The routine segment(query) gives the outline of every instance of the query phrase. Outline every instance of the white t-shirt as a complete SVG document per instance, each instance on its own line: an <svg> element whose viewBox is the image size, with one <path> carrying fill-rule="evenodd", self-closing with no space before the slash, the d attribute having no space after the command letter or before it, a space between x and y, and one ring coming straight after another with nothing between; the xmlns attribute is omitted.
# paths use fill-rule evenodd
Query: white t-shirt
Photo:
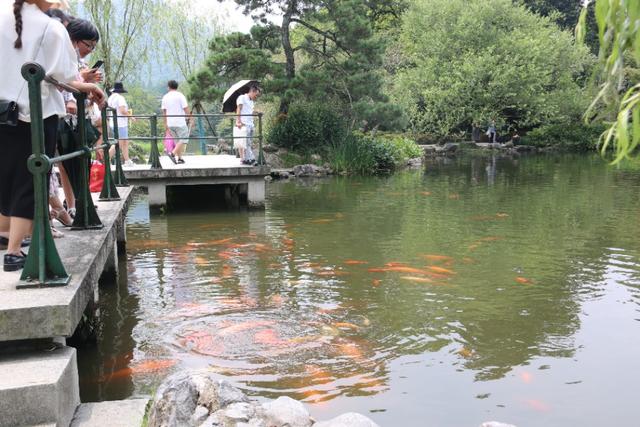
<svg viewBox="0 0 640 427"><path fill-rule="evenodd" d="M242 105L241 109L240 114L244 115L245 114L253 114L254 107L254 103L247 94L243 94L238 97L236 103L237 106ZM253 127L253 116L241 116L240 119L242 123L246 126Z"/></svg>
<svg viewBox="0 0 640 427"><path fill-rule="evenodd" d="M182 93L175 90L171 90L162 97L161 109L166 111L166 115L185 115L185 109L189 106L186 98ZM170 127L186 127L186 121L185 117L167 117L167 125Z"/></svg>
<svg viewBox="0 0 640 427"><path fill-rule="evenodd" d="M29 94L28 85L21 74L21 68L24 63L34 61L42 65L45 70L46 74L63 83L69 83L75 81L78 68L76 52L72 45L65 27L59 22L48 17L34 4L24 3L21 15L23 23L22 42L22 49L14 49L14 42L17 36L15 29L15 18L13 12L13 2L4 2L0 3L0 56L2 63L0 70L0 99L7 100L14 100L18 103L19 111L19 121L30 122ZM44 81L41 86L42 90L42 99L43 119L56 115L63 117L66 113L65 105L62 94L58 89Z"/></svg>
<svg viewBox="0 0 640 427"><path fill-rule="evenodd" d="M128 118L125 116L123 116L120 110L120 107L124 107L128 112L128 105L124 97L119 93L112 93L107 102L109 107L115 109L118 114L118 128L128 128ZM109 122L112 124L113 120L112 118Z"/></svg>

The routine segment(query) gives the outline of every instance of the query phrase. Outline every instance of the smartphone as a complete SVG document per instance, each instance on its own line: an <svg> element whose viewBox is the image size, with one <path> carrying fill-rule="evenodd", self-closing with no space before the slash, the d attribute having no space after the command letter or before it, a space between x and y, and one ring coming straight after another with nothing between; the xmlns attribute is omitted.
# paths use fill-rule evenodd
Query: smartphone
<svg viewBox="0 0 640 427"><path fill-rule="evenodd" d="M92 69L97 69L103 66L104 62L103 60L98 60L92 67Z"/></svg>

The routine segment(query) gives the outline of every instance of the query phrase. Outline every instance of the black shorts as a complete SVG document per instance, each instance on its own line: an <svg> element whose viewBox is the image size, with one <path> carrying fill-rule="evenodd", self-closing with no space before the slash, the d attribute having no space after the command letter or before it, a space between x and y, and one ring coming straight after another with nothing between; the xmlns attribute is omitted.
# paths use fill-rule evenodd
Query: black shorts
<svg viewBox="0 0 640 427"><path fill-rule="evenodd" d="M20 121L17 126L0 125L0 214L9 217L18 217L28 219L34 219L35 204L33 176L27 167L27 161L32 152L30 123ZM45 152L48 156L53 157L56 144L58 121L58 116L52 116L44 120Z"/></svg>

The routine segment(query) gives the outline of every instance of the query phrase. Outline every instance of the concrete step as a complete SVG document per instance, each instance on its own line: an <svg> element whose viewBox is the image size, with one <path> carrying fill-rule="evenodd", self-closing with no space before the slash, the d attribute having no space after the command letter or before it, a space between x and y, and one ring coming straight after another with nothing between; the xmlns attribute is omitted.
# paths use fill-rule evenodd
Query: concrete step
<svg viewBox="0 0 640 427"><path fill-rule="evenodd" d="M129 399L127 400L98 402L94 403L84 403L79 406L70 427L140 427L143 421L147 404L150 399Z"/></svg>
<svg viewBox="0 0 640 427"><path fill-rule="evenodd" d="M79 387L76 356L76 349L69 347L59 347L50 351L44 350L34 350L0 355L0 426L23 426L46 425L68 426L80 401L79 396Z"/></svg>

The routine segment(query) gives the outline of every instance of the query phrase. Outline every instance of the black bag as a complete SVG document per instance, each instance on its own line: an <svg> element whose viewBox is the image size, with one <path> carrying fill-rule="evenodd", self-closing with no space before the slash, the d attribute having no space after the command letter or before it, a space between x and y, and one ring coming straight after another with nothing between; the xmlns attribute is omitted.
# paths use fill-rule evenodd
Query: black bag
<svg viewBox="0 0 640 427"><path fill-rule="evenodd" d="M0 125L17 126L18 122L18 104L14 101L10 101L0 100Z"/></svg>

